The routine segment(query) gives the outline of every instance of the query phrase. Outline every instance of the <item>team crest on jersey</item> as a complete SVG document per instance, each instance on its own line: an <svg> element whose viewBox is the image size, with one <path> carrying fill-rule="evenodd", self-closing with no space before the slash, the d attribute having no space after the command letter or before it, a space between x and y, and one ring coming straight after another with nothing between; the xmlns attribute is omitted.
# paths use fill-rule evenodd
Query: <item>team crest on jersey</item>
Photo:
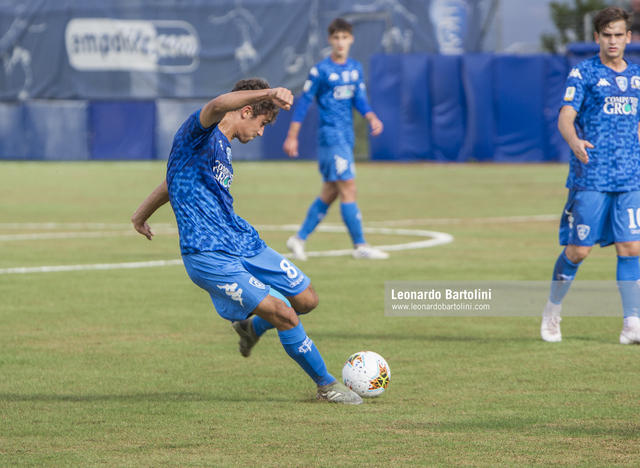
<svg viewBox="0 0 640 468"><path fill-rule="evenodd" d="M337 73L333 72L329 75L328 80L331 81L335 81L339 80L339 75Z"/></svg>
<svg viewBox="0 0 640 468"><path fill-rule="evenodd" d="M605 78L601 78L598 82L596 86L599 87L610 86L610 84Z"/></svg>
<svg viewBox="0 0 640 468"><path fill-rule="evenodd" d="M249 280L249 284L259 289L264 289L266 288L265 284L256 278L252 276L251 276Z"/></svg>
<svg viewBox="0 0 640 468"><path fill-rule="evenodd" d="M582 76L578 68L573 68L570 73L569 76L570 77L578 78L578 79L582 80Z"/></svg>
<svg viewBox="0 0 640 468"><path fill-rule="evenodd" d="M632 76L630 83L632 89L640 89L640 76Z"/></svg>
<svg viewBox="0 0 640 468"><path fill-rule="evenodd" d="M616 78L616 82L619 88L622 92L626 91L628 87L628 81L626 77L622 76L617 76Z"/></svg>
<svg viewBox="0 0 640 468"><path fill-rule="evenodd" d="M576 227L578 237L582 242L586 239L590 232L590 226L588 225L582 224L578 224Z"/></svg>
<svg viewBox="0 0 640 468"><path fill-rule="evenodd" d="M575 95L576 88L571 86L572 87L567 87L564 97L564 101L571 101L574 99Z"/></svg>

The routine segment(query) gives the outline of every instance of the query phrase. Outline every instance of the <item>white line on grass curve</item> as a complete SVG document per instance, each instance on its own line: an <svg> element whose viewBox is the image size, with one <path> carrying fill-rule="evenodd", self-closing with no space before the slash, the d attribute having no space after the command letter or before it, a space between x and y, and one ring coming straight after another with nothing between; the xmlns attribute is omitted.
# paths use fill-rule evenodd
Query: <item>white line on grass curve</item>
<svg viewBox="0 0 640 468"><path fill-rule="evenodd" d="M102 264L68 265L27 267L17 267L0 269L0 274L12 274L45 273L75 271L125 269L170 266L182 264L182 260L178 259L141 262L133 262ZM425 237L429 239L419 241L397 244L381 245L376 247L388 251L397 251L432 247L449 243L453 241L453 236L442 232L422 230L374 227L365 227L363 232L372 234L395 235ZM338 250L310 251L307 255L317 257L330 257L348 255L352 254L352 249L342 249ZM262 231L297 231L298 225L264 225L255 227ZM317 230L323 232L346 232L345 226L335 225L320 225Z"/></svg>

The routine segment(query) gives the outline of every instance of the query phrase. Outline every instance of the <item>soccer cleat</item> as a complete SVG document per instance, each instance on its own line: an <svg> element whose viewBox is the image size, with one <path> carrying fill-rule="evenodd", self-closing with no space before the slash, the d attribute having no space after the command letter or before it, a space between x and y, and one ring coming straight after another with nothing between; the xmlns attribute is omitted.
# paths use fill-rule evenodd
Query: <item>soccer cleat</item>
<svg viewBox="0 0 640 468"><path fill-rule="evenodd" d="M619 338L621 344L640 344L640 318L633 316L624 319L624 325Z"/></svg>
<svg viewBox="0 0 640 468"><path fill-rule="evenodd" d="M389 254L379 249L372 247L368 244L364 244L356 247L352 254L353 258L358 259L385 259L389 258Z"/></svg>
<svg viewBox="0 0 640 468"><path fill-rule="evenodd" d="M322 386L318 386L318 390L316 396L316 400L325 400L332 403L338 403L356 405L360 405L363 401L361 397L343 384L337 381L330 384Z"/></svg>
<svg viewBox="0 0 640 468"><path fill-rule="evenodd" d="M239 344L239 351L242 356L249 357L253 348L259 340L259 338L256 334L253 328L251 318L240 321L232 322L232 327L240 337Z"/></svg>
<svg viewBox="0 0 640 468"><path fill-rule="evenodd" d="M562 339L560 325L562 318L560 317L561 305L552 303L548 301L543 311L541 327L540 331L542 339L547 342L560 342Z"/></svg>
<svg viewBox="0 0 640 468"><path fill-rule="evenodd" d="M286 243L287 248L293 253L294 258L302 261L307 260L307 255L305 251L305 241L301 239L296 235L289 237Z"/></svg>

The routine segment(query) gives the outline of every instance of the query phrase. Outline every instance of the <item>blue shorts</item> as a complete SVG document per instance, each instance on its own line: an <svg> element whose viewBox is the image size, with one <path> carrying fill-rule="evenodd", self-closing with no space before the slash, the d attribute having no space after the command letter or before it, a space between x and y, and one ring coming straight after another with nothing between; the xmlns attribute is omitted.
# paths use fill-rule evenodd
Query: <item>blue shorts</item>
<svg viewBox="0 0 640 468"><path fill-rule="evenodd" d="M598 242L602 247L615 243L623 242L640 241L640 191L622 192L606 192L570 190L560 223L559 235L560 245L592 246Z"/></svg>
<svg viewBox="0 0 640 468"><path fill-rule="evenodd" d="M353 150L350 145L336 145L332 146L318 146L318 158L319 170L322 176L324 182L334 182L340 180L349 180L355 178L355 165L354 161Z"/></svg>
<svg viewBox="0 0 640 468"><path fill-rule="evenodd" d="M219 315L227 320L236 321L246 319L269 293L270 286L289 298L304 291L310 285L310 279L290 261L272 249L268 247L257 255L252 257L238 257L220 251L183 255L183 261L188 274L193 282L208 292Z"/></svg>

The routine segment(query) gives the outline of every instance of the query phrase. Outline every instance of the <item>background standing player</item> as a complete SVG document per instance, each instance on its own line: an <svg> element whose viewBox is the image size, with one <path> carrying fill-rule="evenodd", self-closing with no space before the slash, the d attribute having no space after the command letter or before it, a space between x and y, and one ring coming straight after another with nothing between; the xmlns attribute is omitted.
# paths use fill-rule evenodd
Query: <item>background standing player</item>
<svg viewBox="0 0 640 468"><path fill-rule="evenodd" d="M219 315L233 323L233 327L240 336L240 353L247 358L262 333L271 328L276 328L282 345L289 356L296 361L318 386L317 398L339 403L358 404L363 401L360 397L335 379L328 371L316 346L306 334L297 314L308 313L317 306L318 298L307 277L295 265L267 246L252 226L234 212L230 187L233 180L232 156L230 142L236 138L243 144L262 134L266 125L275 119L279 107L289 109L293 99L291 92L283 88L271 89L264 80L251 79L238 82L232 92L216 97L190 116L176 133L168 162L166 179L145 199L132 217L134 228L149 239L154 235L146 221L161 206L170 200L178 225L182 257L186 270L193 282L208 292Z"/></svg>
<svg viewBox="0 0 640 468"><path fill-rule="evenodd" d="M594 37L600 48L598 55L582 62L570 72L558 123L559 130L573 152L566 186L569 190L568 199L562 216L559 235L561 244L566 246L555 264L549 298L543 312L541 336L544 341L561 342L560 319L561 303L569 289L580 264L587 256L595 243L605 246L614 242L617 254L617 279L623 307L624 323L620 338L621 344L640 343L640 291L638 283L640 279L640 153L638 104L640 97L640 67L624 60L625 46L630 42L629 15L619 7L609 7L599 12L594 18Z"/></svg>
<svg viewBox="0 0 640 468"><path fill-rule="evenodd" d="M328 27L331 55L312 68L294 112L284 147L285 153L291 157L298 157L298 137L300 128L310 104L317 98L320 122L318 134L318 161L323 183L319 197L310 205L306 217L297 234L288 239L287 246L297 259L306 260L305 241L325 216L330 205L339 197L341 202L341 214L354 245L353 257L360 259L388 259L388 253L367 245L363 232L361 214L356 201L355 167L353 153L354 137L352 117L353 106L368 120L373 136L380 135L384 126L368 104L361 64L349 57L349 51L354 39L351 24L338 17Z"/></svg>

